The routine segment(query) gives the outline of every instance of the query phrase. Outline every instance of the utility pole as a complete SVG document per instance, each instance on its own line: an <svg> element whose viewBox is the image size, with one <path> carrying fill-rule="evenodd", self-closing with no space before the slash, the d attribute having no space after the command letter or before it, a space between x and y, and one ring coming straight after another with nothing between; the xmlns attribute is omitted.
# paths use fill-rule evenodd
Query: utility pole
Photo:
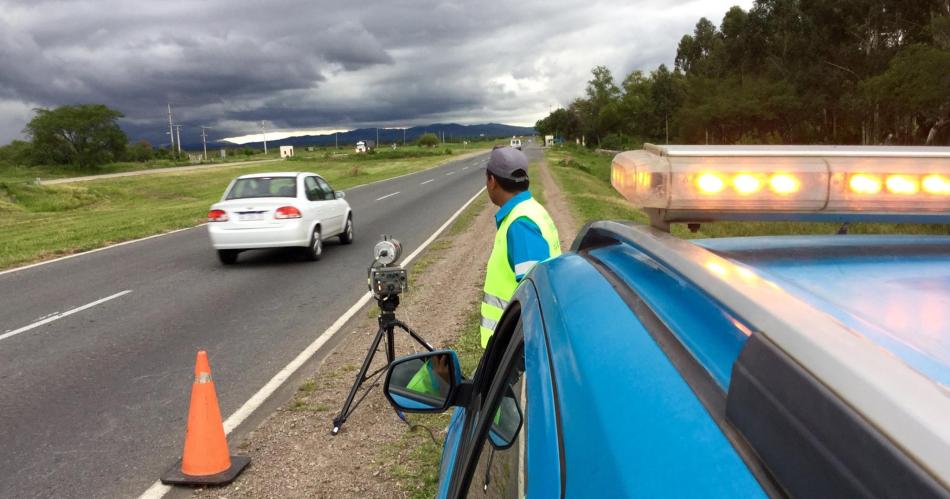
<svg viewBox="0 0 950 499"><path fill-rule="evenodd" d="M175 130L176 132L176 136L177 150L179 157L181 154L181 146L180 131L183 125L174 125Z"/></svg>
<svg viewBox="0 0 950 499"><path fill-rule="evenodd" d="M405 126L403 129L403 146L405 146L406 142L406 132L407 128Z"/></svg>
<svg viewBox="0 0 950 499"><path fill-rule="evenodd" d="M338 132L335 132L335 148L338 149L339 149L338 140Z"/></svg>
<svg viewBox="0 0 950 499"><path fill-rule="evenodd" d="M379 136L379 129L380 128L376 127L376 146L377 148L380 147Z"/></svg>
<svg viewBox="0 0 950 499"><path fill-rule="evenodd" d="M170 103L168 103L168 117L169 131L168 133L170 137L170 143L171 141L170 148L173 152L175 148L175 137L173 131L172 111L171 110Z"/></svg>
<svg viewBox="0 0 950 499"><path fill-rule="evenodd" d="M262 132L264 151L265 157L267 153L267 151L266 130L265 129L264 121L261 121L260 124Z"/></svg>
<svg viewBox="0 0 950 499"><path fill-rule="evenodd" d="M208 160L207 151L206 140L207 136L205 131L211 127L201 126L202 136L203 142L204 160L206 161Z"/></svg>

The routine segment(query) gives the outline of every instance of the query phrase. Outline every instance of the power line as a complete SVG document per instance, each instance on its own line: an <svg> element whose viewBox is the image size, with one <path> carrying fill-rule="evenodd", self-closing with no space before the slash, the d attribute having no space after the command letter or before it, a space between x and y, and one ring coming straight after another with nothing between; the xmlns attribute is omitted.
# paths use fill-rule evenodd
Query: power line
<svg viewBox="0 0 950 499"><path fill-rule="evenodd" d="M203 142L204 160L207 161L208 159L207 152L206 139L207 137L206 130L211 128L204 126L200 126L201 130Z"/></svg>
<svg viewBox="0 0 950 499"><path fill-rule="evenodd" d="M260 121L260 126L262 131L264 150L265 157L267 153L267 147L266 132L265 128L264 121Z"/></svg>
<svg viewBox="0 0 950 499"><path fill-rule="evenodd" d="M181 149L180 129L184 126L179 124L177 125L173 125L175 129L176 133L175 138L176 136L177 150L178 154L180 155L182 150Z"/></svg>
<svg viewBox="0 0 950 499"><path fill-rule="evenodd" d="M168 104L168 118L169 130L168 134L169 134L171 143L170 147L173 152L175 148L175 137L173 131L172 111L169 102Z"/></svg>

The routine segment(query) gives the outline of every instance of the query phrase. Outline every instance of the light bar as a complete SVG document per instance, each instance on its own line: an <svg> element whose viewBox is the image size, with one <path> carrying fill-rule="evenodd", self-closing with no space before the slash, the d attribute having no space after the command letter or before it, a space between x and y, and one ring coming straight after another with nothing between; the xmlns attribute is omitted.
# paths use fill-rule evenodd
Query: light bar
<svg viewBox="0 0 950 499"><path fill-rule="evenodd" d="M777 148L762 146L655 146L647 144L643 150L620 153L613 160L611 175L612 185L627 199L639 207L662 211L662 217L668 221L698 221L730 218L749 219L797 219L793 214L835 214L837 219L847 219L846 214L903 214L950 215L950 147L828 147L784 146Z"/></svg>

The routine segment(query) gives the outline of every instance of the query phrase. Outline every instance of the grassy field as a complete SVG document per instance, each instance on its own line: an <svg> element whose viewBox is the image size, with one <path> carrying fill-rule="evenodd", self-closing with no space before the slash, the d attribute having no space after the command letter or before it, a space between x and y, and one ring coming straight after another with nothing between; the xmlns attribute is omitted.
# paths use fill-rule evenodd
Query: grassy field
<svg viewBox="0 0 950 499"><path fill-rule="evenodd" d="M422 157L398 158L384 154L322 158L302 156L286 162L224 167L218 169L106 179L61 186L40 186L27 182L0 179L0 269L172 230L193 226L204 221L210 204L218 200L230 180L238 175L269 171L314 171L324 176L334 188L341 189L417 171L439 164L454 157L439 151L426 151Z"/></svg>
<svg viewBox="0 0 950 499"><path fill-rule="evenodd" d="M48 180L91 175L100 175L151 170L155 169L229 163L240 163L249 161L280 160L279 149L271 148L266 155L262 151L252 150L253 154L247 155L240 153L221 158L217 149L209 150L209 160L194 164L188 160L158 159L145 162L120 162L103 165L92 169L80 170L68 165L50 165L16 166L0 161L0 183L17 183L32 182L36 179ZM393 150L387 148L381 149L375 154L360 156L364 161L373 161L439 155L446 154L446 150L456 153L488 148L490 143L476 144L446 143L430 149L424 149L412 145ZM303 161L351 158L357 156L351 148L318 148L313 151L308 151L302 147L296 147L294 161Z"/></svg>
<svg viewBox="0 0 950 499"><path fill-rule="evenodd" d="M610 184L610 167L612 156L594 153L583 148L567 146L546 149L546 158L557 183L565 193L579 225L598 220L631 220L642 223L648 223L646 215L623 198ZM695 233L689 231L684 224L673 224L672 233L684 238L700 238L792 234L835 234L840 224L828 223L779 222L718 222L704 225ZM950 234L950 227L943 225L859 223L849 225L849 234L882 234L893 233L916 234Z"/></svg>
<svg viewBox="0 0 950 499"><path fill-rule="evenodd" d="M178 161L169 159L155 160L144 162L120 162L103 165L94 169L80 170L70 166L60 165L15 166L0 163L0 182L7 183L14 183L31 182L38 178L48 180L90 175L99 175L149 170L164 168L194 166L200 164L237 163L270 159L279 160L279 152L269 152L266 156L262 153L249 156L240 155L230 156L226 158L212 157L209 150L209 162L191 163L187 159Z"/></svg>

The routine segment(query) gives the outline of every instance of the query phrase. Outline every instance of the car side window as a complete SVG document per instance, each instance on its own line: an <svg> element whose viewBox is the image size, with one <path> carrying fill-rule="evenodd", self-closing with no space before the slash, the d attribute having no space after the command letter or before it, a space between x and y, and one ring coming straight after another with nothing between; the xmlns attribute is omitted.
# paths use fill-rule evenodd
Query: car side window
<svg viewBox="0 0 950 499"><path fill-rule="evenodd" d="M520 331L521 325L520 320L515 335L506 353L505 359L493 377L493 387L488 392L501 394L493 400L486 399L485 407L480 412L482 420L477 423L489 426L489 430L479 444L481 450L472 455L479 458L469 480L467 497L524 498L527 491L525 435L526 407L524 374L524 342ZM492 441L511 443L505 449L499 449L492 445Z"/></svg>
<svg viewBox="0 0 950 499"><path fill-rule="evenodd" d="M305 177L305 187L306 193L308 200L313 201L324 200L323 195L321 190L317 182L316 177Z"/></svg>
<svg viewBox="0 0 950 499"><path fill-rule="evenodd" d="M324 198L323 199L327 200L331 200L335 198L335 195L333 190L325 180L321 178L317 177L316 179L320 187L324 194Z"/></svg>

